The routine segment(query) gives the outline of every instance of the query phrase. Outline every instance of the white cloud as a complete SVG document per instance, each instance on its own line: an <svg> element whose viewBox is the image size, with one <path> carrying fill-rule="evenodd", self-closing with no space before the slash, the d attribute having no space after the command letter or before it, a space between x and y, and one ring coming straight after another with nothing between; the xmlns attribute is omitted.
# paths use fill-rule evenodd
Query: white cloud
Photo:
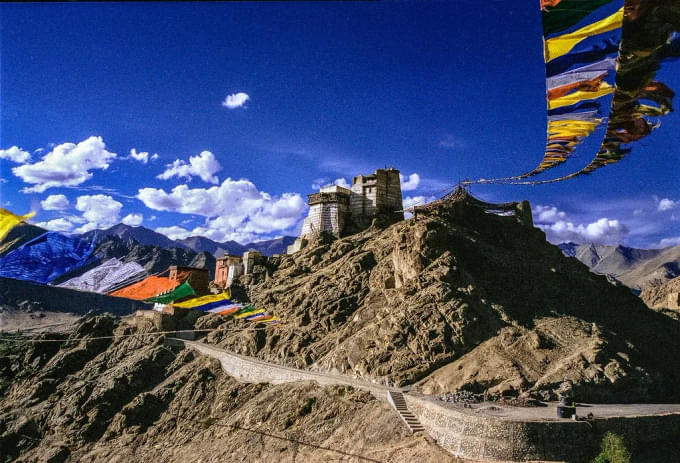
<svg viewBox="0 0 680 463"><path fill-rule="evenodd" d="M414 206L421 206L433 201L437 198L434 196L416 196L412 197L408 196L403 199L403 208L406 209L410 208Z"/></svg>
<svg viewBox="0 0 680 463"><path fill-rule="evenodd" d="M202 235L218 241L231 239L248 241L259 235L288 229L296 225L307 207L306 203L298 193L285 193L278 197L259 191L253 183L246 179L234 180L228 178L218 186L191 189L186 185L180 185L172 189L169 193L162 189L150 188L141 188L137 197L150 209L203 216L208 219L204 225L191 230L191 235ZM170 233L176 234L184 232L174 227Z"/></svg>
<svg viewBox="0 0 680 463"><path fill-rule="evenodd" d="M676 236L678 237L673 237L665 238L661 240L660 241L656 247L660 247L662 248L680 245L680 236Z"/></svg>
<svg viewBox="0 0 680 463"><path fill-rule="evenodd" d="M420 177L417 173L413 173L406 179L404 175L400 174L401 187L402 191L409 191L416 190L420 183Z"/></svg>
<svg viewBox="0 0 680 463"><path fill-rule="evenodd" d="M16 146L13 146L7 149L0 149L0 159L4 159L9 160L16 163L23 163L27 162L30 158L30 153Z"/></svg>
<svg viewBox="0 0 680 463"><path fill-rule="evenodd" d="M124 224L131 226L138 226L142 224L143 220L143 216L142 214L138 214L132 213L134 214L129 214L123 218L121 222Z"/></svg>
<svg viewBox="0 0 680 463"><path fill-rule="evenodd" d="M469 143L464 139L450 134L446 134L438 143L438 146L445 149L449 149L453 150L458 149L463 149L469 146Z"/></svg>
<svg viewBox="0 0 680 463"><path fill-rule="evenodd" d="M158 154L154 154L150 156L149 157L149 152L137 152L135 148L131 148L129 158L133 159L140 162L144 164L148 163L149 159L153 160L158 159L159 155Z"/></svg>
<svg viewBox="0 0 680 463"><path fill-rule="evenodd" d="M65 210L69 208L70 204L66 196L62 194L56 195L49 195L45 200L41 201L41 205L44 210Z"/></svg>
<svg viewBox="0 0 680 463"><path fill-rule="evenodd" d="M678 206L680 202L678 201L674 201L668 198L664 198L659 201L658 202L657 207L657 211L665 211L673 209Z"/></svg>
<svg viewBox="0 0 680 463"><path fill-rule="evenodd" d="M108 169L110 161L116 158L116 154L105 150L106 146L101 137L93 136L77 144L71 143L64 143L55 147L39 161L33 164L25 164L12 169L13 173L27 183L34 184L33 187L22 189L23 193L36 192L40 193L51 187L70 186L80 185L94 175L89 170L100 169Z"/></svg>
<svg viewBox="0 0 680 463"><path fill-rule="evenodd" d="M313 180L312 187L313 190L318 190L322 188L324 186L329 183L330 179L326 177L323 177Z"/></svg>
<svg viewBox="0 0 680 463"><path fill-rule="evenodd" d="M556 206L550 206L538 205L533 208L533 214L534 222L543 224L547 223L551 223L559 220L563 220L566 216L566 213L558 210Z"/></svg>
<svg viewBox="0 0 680 463"><path fill-rule="evenodd" d="M76 203L75 208L83 213L82 216L87 222L76 230L80 234L98 228L108 228L118 223L122 204L111 197L111 196L99 194L97 195L87 195L78 197Z"/></svg>
<svg viewBox="0 0 680 463"><path fill-rule="evenodd" d="M221 165L215 158L212 152L208 151L203 151L197 156L191 156L188 165L185 161L178 159L171 164L166 166L166 170L161 174L156 177L165 180L174 177L186 178L191 181L192 176L197 176L207 183L218 184L219 180L214 174L222 169Z"/></svg>
<svg viewBox="0 0 680 463"><path fill-rule="evenodd" d="M437 199L436 196L416 196L412 197L408 196L403 199L403 209L406 210L414 206L421 206L433 201ZM407 219L413 216L413 214L409 212L404 212L405 219Z"/></svg>
<svg viewBox="0 0 680 463"><path fill-rule="evenodd" d="M65 218L58 218L45 222L41 222L34 224L40 227L48 230L62 232L70 232L73 228L73 224Z"/></svg>
<svg viewBox="0 0 680 463"><path fill-rule="evenodd" d="M338 186L349 189L352 186L343 178L337 178L333 183Z"/></svg>
<svg viewBox="0 0 680 463"><path fill-rule="evenodd" d="M607 244L616 244L620 242L628 235L629 231L628 227L624 224L617 220L611 220L607 218L601 218L587 225L579 224L563 220L559 220L551 224L542 224L536 225L545 232L548 240L553 243L569 242Z"/></svg>
<svg viewBox="0 0 680 463"><path fill-rule="evenodd" d="M250 98L248 94L241 92L236 93L228 95L222 103L222 106L232 109L238 108L244 106L246 102L250 100Z"/></svg>
<svg viewBox="0 0 680 463"><path fill-rule="evenodd" d="M177 226L172 226L168 227L160 227L155 229L156 232L160 233L165 235L172 240L183 239L191 236L191 231L181 227Z"/></svg>

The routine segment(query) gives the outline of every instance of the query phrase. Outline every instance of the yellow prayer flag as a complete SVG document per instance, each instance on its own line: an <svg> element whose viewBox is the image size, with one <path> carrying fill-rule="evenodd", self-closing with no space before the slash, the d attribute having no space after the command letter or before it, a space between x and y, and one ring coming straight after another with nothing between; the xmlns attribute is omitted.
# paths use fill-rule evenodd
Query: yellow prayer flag
<svg viewBox="0 0 680 463"><path fill-rule="evenodd" d="M601 121L601 119L597 119L590 121L584 121L576 119L572 120L551 121L548 125L549 129L553 129L558 130L562 128L573 128L577 127L581 128L596 127Z"/></svg>
<svg viewBox="0 0 680 463"><path fill-rule="evenodd" d="M265 311L264 309L257 309L250 312L248 312L240 314L234 316L235 319L239 319L255 315L262 313L266 312Z"/></svg>
<svg viewBox="0 0 680 463"><path fill-rule="evenodd" d="M545 40L544 50L546 63L568 53L581 41L589 37L607 32L618 28L622 26L624 9L622 8L610 16L589 25L583 27L573 32Z"/></svg>
<svg viewBox="0 0 680 463"><path fill-rule="evenodd" d="M29 219L35 216L36 212L30 212L27 214L22 216L18 216L4 209L0 208L0 240L4 239L5 237L13 227L17 225L21 222Z"/></svg>
<svg viewBox="0 0 680 463"><path fill-rule="evenodd" d="M223 292L221 293L208 295L194 298L178 303L174 303L174 307L185 308L192 308L207 304L226 301L229 301L229 292Z"/></svg>
<svg viewBox="0 0 680 463"><path fill-rule="evenodd" d="M549 136L560 135L560 136L577 137L583 137L587 136L594 131L597 126L598 125L594 124L589 126L562 127L558 129L549 129Z"/></svg>
<svg viewBox="0 0 680 463"><path fill-rule="evenodd" d="M585 100L593 100L614 92L614 87L604 82L603 82L597 91L578 91L554 100L548 100L548 109L555 109L560 107L573 105Z"/></svg>

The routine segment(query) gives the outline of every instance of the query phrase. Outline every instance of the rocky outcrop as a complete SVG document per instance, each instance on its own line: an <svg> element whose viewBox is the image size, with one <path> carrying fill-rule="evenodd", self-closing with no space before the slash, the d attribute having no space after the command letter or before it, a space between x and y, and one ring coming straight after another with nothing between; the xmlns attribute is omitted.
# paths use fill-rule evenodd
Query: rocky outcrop
<svg viewBox="0 0 680 463"><path fill-rule="evenodd" d="M376 224L367 231L331 242L314 242L294 255L281 257L260 279L249 276L242 281L248 298L282 318L280 325L265 331L214 333L207 340L235 351L282 364L321 370L333 370L400 385L419 383L427 392L444 393L460 388L502 394L518 394L529 390L550 398L563 379L572 379L581 400L614 401L679 400L680 361L674 353L680 348L680 324L649 309L626 288L610 286L605 277L592 274L581 263L563 256L558 248L546 242L544 233L513 217L498 216L466 204L454 204L384 228ZM217 326L223 321L204 316L198 324Z"/></svg>
<svg viewBox="0 0 680 463"><path fill-rule="evenodd" d="M677 319L680 319L680 276L664 283L645 287L641 292L640 297L650 308L661 311Z"/></svg>

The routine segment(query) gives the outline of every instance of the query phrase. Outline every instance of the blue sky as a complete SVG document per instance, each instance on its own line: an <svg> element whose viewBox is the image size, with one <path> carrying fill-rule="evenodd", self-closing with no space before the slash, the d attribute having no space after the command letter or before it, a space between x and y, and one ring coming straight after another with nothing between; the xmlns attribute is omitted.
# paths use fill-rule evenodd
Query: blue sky
<svg viewBox="0 0 680 463"><path fill-rule="evenodd" d="M459 1L454 2L342 3L1 4L0 147L7 154L0 161L1 206L18 213L39 209L34 223L69 232L109 226L120 221L155 229L174 237L202 234L217 240L235 239L242 242L296 232L305 211L306 196L315 186L392 164L405 175L405 198L414 201L431 198L461 179L515 175L533 168L543 156L546 125L544 64L542 59L541 22L537 1ZM671 113L655 133L638 144L630 156L617 164L566 182L538 186L478 185L471 190L484 199L504 201L529 199L552 240L573 239L649 247L680 243L680 194L677 183L680 172L680 114ZM587 165L600 143L597 139L585 143L572 160L545 177L569 173ZM680 91L679 62L663 68L659 80Z"/></svg>

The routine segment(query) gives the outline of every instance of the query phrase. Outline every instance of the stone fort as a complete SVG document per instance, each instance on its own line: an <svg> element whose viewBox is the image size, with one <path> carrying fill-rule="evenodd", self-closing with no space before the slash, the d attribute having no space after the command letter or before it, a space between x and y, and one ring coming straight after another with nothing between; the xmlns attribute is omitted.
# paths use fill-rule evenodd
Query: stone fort
<svg viewBox="0 0 680 463"><path fill-rule="evenodd" d="M373 174L354 177L350 188L334 185L322 187L319 192L308 195L309 212L303 223L301 235L288 249L289 254L296 252L302 248L309 239L324 233L338 237L348 234L357 232L369 227L375 218L380 217L392 222L404 219L402 197L399 170L393 168L377 169Z"/></svg>

